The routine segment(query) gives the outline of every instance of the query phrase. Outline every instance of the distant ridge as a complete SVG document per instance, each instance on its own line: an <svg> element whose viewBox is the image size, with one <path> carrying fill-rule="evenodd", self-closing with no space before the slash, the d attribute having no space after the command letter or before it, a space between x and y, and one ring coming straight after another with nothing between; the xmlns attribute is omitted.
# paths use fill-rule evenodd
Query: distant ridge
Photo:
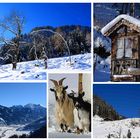
<svg viewBox="0 0 140 140"><path fill-rule="evenodd" d="M33 105L29 104L28 104L24 106L20 105L15 105L11 107L7 107L0 105L0 118L2 118L8 126L9 125L14 124L14 125L21 124L27 124L37 120L46 116L46 108L41 106L42 105L31 104Z"/></svg>

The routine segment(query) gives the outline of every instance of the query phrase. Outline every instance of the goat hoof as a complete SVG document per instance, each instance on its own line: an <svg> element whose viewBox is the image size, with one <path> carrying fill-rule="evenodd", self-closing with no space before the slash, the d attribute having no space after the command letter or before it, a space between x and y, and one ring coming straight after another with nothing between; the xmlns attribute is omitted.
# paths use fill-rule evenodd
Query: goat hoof
<svg viewBox="0 0 140 140"><path fill-rule="evenodd" d="M71 133L72 131L70 129L66 132Z"/></svg>

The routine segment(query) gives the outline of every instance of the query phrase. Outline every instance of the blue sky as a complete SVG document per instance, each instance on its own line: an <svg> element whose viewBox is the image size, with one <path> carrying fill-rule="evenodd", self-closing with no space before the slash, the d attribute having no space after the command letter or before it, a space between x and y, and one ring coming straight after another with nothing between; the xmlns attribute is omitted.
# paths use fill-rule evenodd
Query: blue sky
<svg viewBox="0 0 140 140"><path fill-rule="evenodd" d="M99 85L94 85L94 94L98 95L100 97L105 100L108 104L112 105L116 110L118 112L122 115L123 115L127 117L140 117L140 85L138 84L127 84L129 85L123 84L101 84Z"/></svg>
<svg viewBox="0 0 140 140"><path fill-rule="evenodd" d="M13 10L19 11L26 17L26 21L25 28L24 32L29 32L33 27L40 26L48 25L56 27L58 26L65 25L79 25L90 26L91 22L91 7L89 3L81 4L83 3L0 3L0 18L7 15Z"/></svg>
<svg viewBox="0 0 140 140"><path fill-rule="evenodd" d="M0 105L6 106L8 107L14 105L24 105L30 103L40 104L44 106L46 106L46 84L44 83L0 83Z"/></svg>

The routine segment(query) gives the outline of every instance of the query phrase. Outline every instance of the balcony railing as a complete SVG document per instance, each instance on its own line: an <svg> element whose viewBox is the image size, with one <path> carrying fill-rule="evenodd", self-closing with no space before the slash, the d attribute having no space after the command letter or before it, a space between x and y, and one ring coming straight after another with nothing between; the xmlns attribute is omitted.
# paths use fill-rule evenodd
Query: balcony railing
<svg viewBox="0 0 140 140"><path fill-rule="evenodd" d="M138 66L138 60L137 59L133 59L125 58L123 59L115 59L111 61L111 75L127 75L128 74L127 71L128 68L137 68Z"/></svg>

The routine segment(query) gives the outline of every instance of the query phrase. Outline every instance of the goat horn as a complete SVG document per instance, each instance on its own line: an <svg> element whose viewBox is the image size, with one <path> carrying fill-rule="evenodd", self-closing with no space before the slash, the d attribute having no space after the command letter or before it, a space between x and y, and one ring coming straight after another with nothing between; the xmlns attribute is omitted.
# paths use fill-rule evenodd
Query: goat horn
<svg viewBox="0 0 140 140"><path fill-rule="evenodd" d="M49 80L53 82L55 86L58 86L58 82L55 80L51 79Z"/></svg>
<svg viewBox="0 0 140 140"><path fill-rule="evenodd" d="M62 85L64 79L65 80L67 78L61 78L63 79L59 80L59 85Z"/></svg>

